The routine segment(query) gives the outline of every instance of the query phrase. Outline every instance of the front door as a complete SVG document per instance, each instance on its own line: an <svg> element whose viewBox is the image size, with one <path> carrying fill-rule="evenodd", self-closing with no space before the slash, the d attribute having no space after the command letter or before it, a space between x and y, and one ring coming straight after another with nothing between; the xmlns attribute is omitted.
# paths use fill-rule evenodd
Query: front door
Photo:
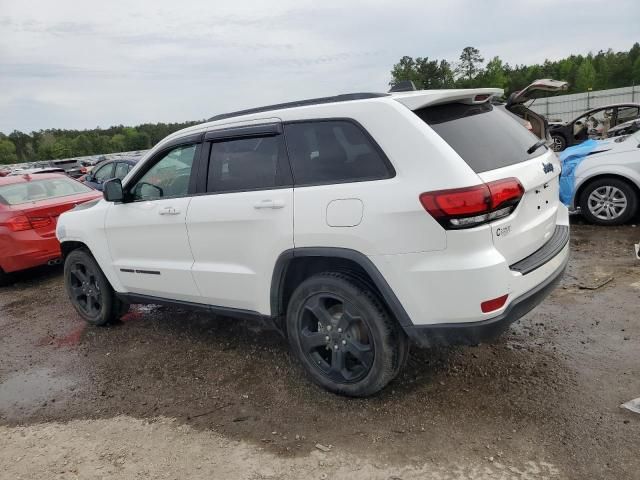
<svg viewBox="0 0 640 480"><path fill-rule="evenodd" d="M125 188L125 202L112 205L108 210L105 223L110 253L117 274L128 292L178 300L199 302L200 296L191 273L193 260L185 223L188 208L191 201L190 191L192 166L200 148L196 143L172 147L158 154L156 158L145 165L146 171L139 172Z"/></svg>
<svg viewBox="0 0 640 480"><path fill-rule="evenodd" d="M211 305L270 314L270 293L272 273L278 256L284 251L293 247L293 193L290 170L286 161L286 153L279 123L245 129L239 128L237 132L242 137L233 137L233 131L225 130L221 138L211 131L204 148L209 152L205 191L192 199L187 218L189 238L194 257L193 275L205 302Z"/></svg>

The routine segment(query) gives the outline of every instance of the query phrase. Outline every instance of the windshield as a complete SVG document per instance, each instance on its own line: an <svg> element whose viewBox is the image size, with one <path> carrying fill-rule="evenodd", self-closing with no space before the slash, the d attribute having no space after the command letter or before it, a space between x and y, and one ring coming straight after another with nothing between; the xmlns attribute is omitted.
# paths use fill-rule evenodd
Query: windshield
<svg viewBox="0 0 640 480"><path fill-rule="evenodd" d="M540 139L528 131L521 123L515 120L501 108L497 108L487 101L482 104L469 105L460 103L451 103L424 108L415 111L416 115L424 121L457 152L476 173L492 170L522 162L538 156L545 152L547 148L540 148L528 155L527 150Z"/></svg>
<svg viewBox="0 0 640 480"><path fill-rule="evenodd" d="M91 192L91 189L76 181L68 178L61 177L59 178L53 178L37 180L32 180L23 182L0 186L0 203L7 205L15 205L46 200L54 198Z"/></svg>

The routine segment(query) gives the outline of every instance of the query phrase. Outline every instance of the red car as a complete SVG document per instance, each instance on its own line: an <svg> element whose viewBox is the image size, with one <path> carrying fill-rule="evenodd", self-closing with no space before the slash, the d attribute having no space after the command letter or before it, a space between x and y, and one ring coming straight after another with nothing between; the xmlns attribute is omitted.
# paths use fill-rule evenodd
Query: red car
<svg viewBox="0 0 640 480"><path fill-rule="evenodd" d="M35 175L23 175L0 177L0 284L8 282L10 273L45 264L58 262L61 254L59 243L55 235L57 219L59 215L81 203L100 198L102 194L62 174L46 173Z"/></svg>

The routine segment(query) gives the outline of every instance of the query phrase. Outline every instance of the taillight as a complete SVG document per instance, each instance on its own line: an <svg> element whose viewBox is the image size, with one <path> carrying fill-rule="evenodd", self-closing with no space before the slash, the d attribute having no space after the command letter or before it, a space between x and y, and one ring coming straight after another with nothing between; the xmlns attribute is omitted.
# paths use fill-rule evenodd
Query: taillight
<svg viewBox="0 0 640 480"><path fill-rule="evenodd" d="M15 232L41 228L51 225L52 221L51 217L28 217L24 215L20 215L8 219L3 223L6 227Z"/></svg>
<svg viewBox="0 0 640 480"><path fill-rule="evenodd" d="M32 227L32 228L36 229L41 228L48 226L52 223L52 221L51 217L29 217L29 221Z"/></svg>
<svg viewBox="0 0 640 480"><path fill-rule="evenodd" d="M516 178L509 178L465 188L453 189L422 193L419 198L424 208L446 229L453 229L470 228L510 215L516 207L524 193L524 189Z"/></svg>
<svg viewBox="0 0 640 480"><path fill-rule="evenodd" d="M10 218L4 224L11 230L15 232L20 231L28 230L32 228L28 218L23 215Z"/></svg>

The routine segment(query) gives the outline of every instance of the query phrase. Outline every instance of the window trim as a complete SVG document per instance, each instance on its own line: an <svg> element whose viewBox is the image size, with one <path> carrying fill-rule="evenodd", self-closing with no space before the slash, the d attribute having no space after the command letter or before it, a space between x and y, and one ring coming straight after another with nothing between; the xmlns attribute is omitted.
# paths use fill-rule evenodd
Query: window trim
<svg viewBox="0 0 640 480"><path fill-rule="evenodd" d="M173 139L167 143L151 157L144 162L139 170L127 182L123 187L124 195L124 201L120 203L135 203L145 201L154 201L190 197L194 195L195 191L197 175L199 168L200 158L203 144L202 139L205 133L199 133ZM144 199L134 200L131 196L131 191L138 181L169 152L181 146L189 146L194 144L196 147L193 160L187 192L185 195L158 198L151 200L142 200Z"/></svg>
<svg viewBox="0 0 640 480"><path fill-rule="evenodd" d="M396 170L386 154L373 137L361 123L355 119L350 117L323 117L320 118L293 120L283 122L285 143L287 147L287 156L293 178L293 184L294 188L299 188L315 186L336 185L350 183L357 183L386 180L394 178L397 174ZM333 180L322 182L298 183L295 180L295 176L287 139L286 128L287 125L310 123L329 122L338 122L338 121L350 123L360 130L381 158L387 170L388 176L338 180Z"/></svg>
<svg viewBox="0 0 640 480"><path fill-rule="evenodd" d="M213 142L224 141L235 139L274 136L281 135L283 132L282 124L278 122L268 122L270 123L259 124L255 124L218 129L207 131L204 136L204 141L211 141Z"/></svg>

